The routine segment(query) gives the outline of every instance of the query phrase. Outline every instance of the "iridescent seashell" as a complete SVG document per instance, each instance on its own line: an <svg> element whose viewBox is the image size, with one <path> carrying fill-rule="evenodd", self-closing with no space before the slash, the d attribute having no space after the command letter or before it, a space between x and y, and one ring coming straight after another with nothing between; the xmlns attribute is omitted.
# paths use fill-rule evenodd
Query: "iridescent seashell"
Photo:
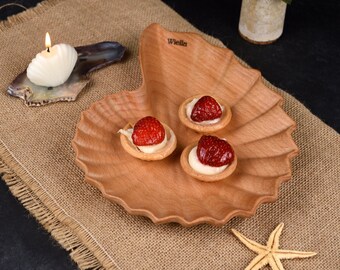
<svg viewBox="0 0 340 270"><path fill-rule="evenodd" d="M9 95L23 99L25 104L29 106L40 106L59 101L74 101L80 92L90 80L86 76L86 74L121 60L125 52L126 48L117 42L101 42L95 44L84 46L74 48L76 49L78 55L78 59L72 72L65 83L62 84L55 87L50 87L40 86L33 83L28 79L26 71L18 75L10 85L7 90Z"/></svg>

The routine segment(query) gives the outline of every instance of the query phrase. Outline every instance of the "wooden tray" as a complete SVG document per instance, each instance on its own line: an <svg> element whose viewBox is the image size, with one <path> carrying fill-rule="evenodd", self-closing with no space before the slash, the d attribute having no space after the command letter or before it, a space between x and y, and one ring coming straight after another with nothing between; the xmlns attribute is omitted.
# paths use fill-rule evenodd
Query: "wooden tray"
<svg viewBox="0 0 340 270"><path fill-rule="evenodd" d="M280 184L291 178L291 158L298 154L298 149L290 135L297 125L281 108L282 98L263 84L260 72L253 69L246 68L240 64L229 49L213 46L207 43L199 34L170 32L153 23L143 33L140 40L139 54L143 77L143 85L135 91L124 91L108 96L94 104L81 115L72 144L76 154L76 163L85 171L85 180L99 189L106 198L121 205L131 214L148 216L154 223L177 222L185 226L190 226L202 223L222 225L235 216L252 216L260 204L277 200ZM225 137L233 146L238 159L238 165L235 172L225 180L212 183L207 183L196 180L184 173L179 162L180 155L185 146L199 139L200 135L181 124L177 114L180 105L186 98L202 93L211 94L229 102L234 116L227 128L216 134L221 137ZM151 162L139 160L126 153L121 146L117 131L129 122L133 123L145 115L153 115L173 129L178 138L178 146L174 153L164 160Z"/></svg>

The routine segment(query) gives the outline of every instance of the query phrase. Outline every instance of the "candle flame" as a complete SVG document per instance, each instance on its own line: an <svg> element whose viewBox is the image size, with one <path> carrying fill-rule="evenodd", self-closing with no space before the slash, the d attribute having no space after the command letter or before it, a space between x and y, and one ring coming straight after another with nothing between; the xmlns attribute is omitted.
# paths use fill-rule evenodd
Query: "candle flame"
<svg viewBox="0 0 340 270"><path fill-rule="evenodd" d="M45 46L48 52L49 52L49 48L51 47L51 39L49 34L47 31L45 38Z"/></svg>

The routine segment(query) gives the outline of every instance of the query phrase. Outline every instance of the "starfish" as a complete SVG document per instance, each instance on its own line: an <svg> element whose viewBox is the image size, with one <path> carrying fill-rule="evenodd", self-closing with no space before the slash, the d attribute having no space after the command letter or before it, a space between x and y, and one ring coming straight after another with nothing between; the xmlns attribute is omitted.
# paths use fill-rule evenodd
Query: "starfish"
<svg viewBox="0 0 340 270"><path fill-rule="evenodd" d="M283 259L303 258L315 256L318 253L312 252L306 252L290 250L285 250L279 249L279 238L285 223L280 223L272 233L271 233L266 246L260 244L254 241L249 239L237 231L233 229L231 230L237 238L250 249L258 254L251 262L246 268L245 270L257 270L268 264L274 270L284 270L283 266L280 260Z"/></svg>

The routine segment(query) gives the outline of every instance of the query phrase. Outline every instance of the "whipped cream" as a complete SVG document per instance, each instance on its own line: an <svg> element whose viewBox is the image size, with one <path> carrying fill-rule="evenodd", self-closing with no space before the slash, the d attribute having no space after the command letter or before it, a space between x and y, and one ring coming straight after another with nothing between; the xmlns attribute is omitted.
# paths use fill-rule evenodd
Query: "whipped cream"
<svg viewBox="0 0 340 270"><path fill-rule="evenodd" d="M191 119L191 114L193 109L195 105L199 99L200 98L194 98L191 102L186 105L186 114L188 118L189 119L197 124L204 125L209 125L214 124L220 121L221 118L217 118L212 120L208 120L200 122L196 122ZM220 104L217 102L221 108L222 112L224 111L224 107Z"/></svg>
<svg viewBox="0 0 340 270"><path fill-rule="evenodd" d="M189 163L192 168L199 173L207 175L215 175L220 173L225 170L228 166L228 165L221 166L219 167L215 167L203 164L202 164L198 158L197 153L197 146L195 146L190 152L188 158Z"/></svg>
<svg viewBox="0 0 340 270"><path fill-rule="evenodd" d="M166 133L164 139L161 143L153 145L147 146L139 146L135 145L137 149L139 149L141 152L149 154L154 153L163 148L164 148L167 142L167 137ZM121 129L117 132L126 136L130 142L134 145L132 138L133 129L132 128L125 130Z"/></svg>

